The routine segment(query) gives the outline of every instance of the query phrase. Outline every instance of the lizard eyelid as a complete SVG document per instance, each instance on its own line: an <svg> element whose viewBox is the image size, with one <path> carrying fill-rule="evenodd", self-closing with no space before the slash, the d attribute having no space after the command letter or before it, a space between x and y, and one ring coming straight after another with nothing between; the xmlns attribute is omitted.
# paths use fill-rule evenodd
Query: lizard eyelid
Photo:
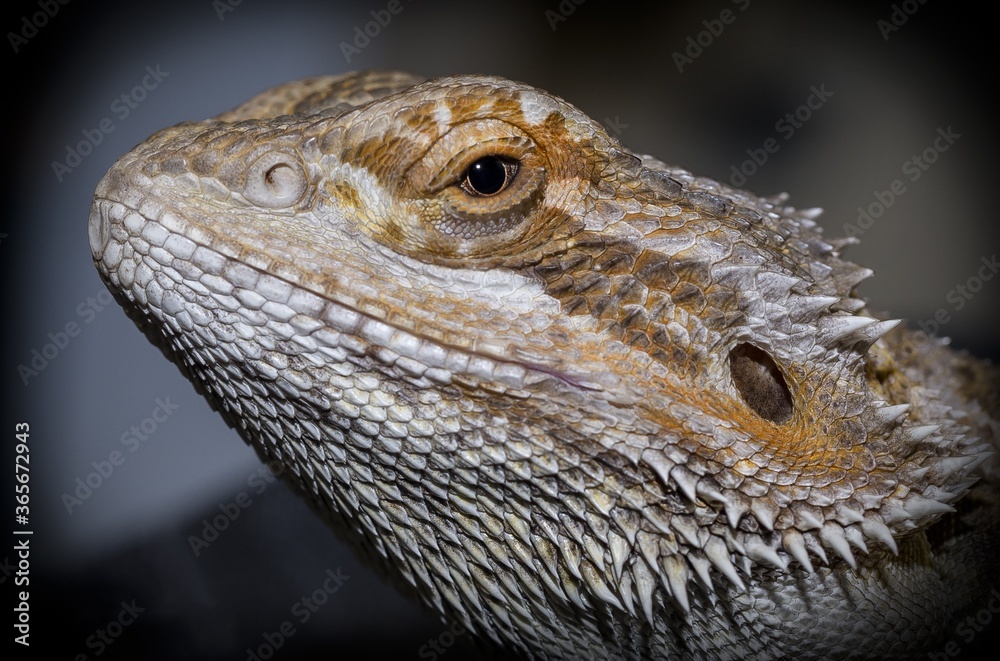
<svg viewBox="0 0 1000 661"><path fill-rule="evenodd" d="M433 195L455 185L469 184L463 189L467 195L484 194L496 194L507 190L514 181L513 172L505 166L507 186L495 190L488 188L477 188L475 181L468 182L470 171L477 163L490 171L498 171L497 160L510 164L516 164L519 172L528 160L538 161L535 142L525 132L513 125L503 121L491 118L463 123L455 126L435 141L431 147L407 169L405 176L409 183L418 194Z"/></svg>

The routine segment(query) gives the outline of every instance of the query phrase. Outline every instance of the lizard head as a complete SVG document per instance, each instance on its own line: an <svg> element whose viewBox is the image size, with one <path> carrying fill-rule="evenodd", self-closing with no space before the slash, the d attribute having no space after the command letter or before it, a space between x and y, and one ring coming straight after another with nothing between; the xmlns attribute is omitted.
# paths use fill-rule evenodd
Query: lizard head
<svg viewBox="0 0 1000 661"><path fill-rule="evenodd" d="M988 456L952 401L918 383L906 354L914 337L870 316L852 290L872 272L841 259L838 244L823 239L812 211L788 208L784 197L760 198L629 152L575 107L529 86L487 76L460 76L421 82L399 74L370 74L370 78L318 79L250 103L215 119L164 130L121 159L100 184L90 218L91 245L101 275L155 330L261 452L290 464L302 486L322 506L348 515L352 527L386 557L432 557L446 547L472 548L493 571L516 565L531 594L600 601L631 611L638 603L651 621L667 593L686 611L689 582L698 580L710 593L719 575L739 586L756 571L814 571L813 562L859 564L854 553L894 554L900 537L926 528L972 486L971 470ZM433 601L448 590L415 568L402 570Z"/></svg>

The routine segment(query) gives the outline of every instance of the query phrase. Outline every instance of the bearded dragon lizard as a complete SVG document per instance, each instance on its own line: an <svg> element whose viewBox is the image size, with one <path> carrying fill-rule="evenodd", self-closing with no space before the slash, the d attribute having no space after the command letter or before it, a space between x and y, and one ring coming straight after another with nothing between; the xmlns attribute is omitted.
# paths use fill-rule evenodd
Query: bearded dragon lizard
<svg viewBox="0 0 1000 661"><path fill-rule="evenodd" d="M989 460L998 435L997 371L937 340L874 317L853 289L873 272L840 258L847 241L824 238L815 221L820 211L792 209L784 196L758 197L631 152L575 107L534 87L490 76L456 76L425 81L401 72L368 72L282 84L217 117L161 130L120 159L98 185L90 216L89 241L99 274L140 327L176 362L264 460L281 462L289 479L322 514L435 611L503 650L545 659L898 658L921 656L947 642L957 616L986 604L997 579L997 470Z"/></svg>

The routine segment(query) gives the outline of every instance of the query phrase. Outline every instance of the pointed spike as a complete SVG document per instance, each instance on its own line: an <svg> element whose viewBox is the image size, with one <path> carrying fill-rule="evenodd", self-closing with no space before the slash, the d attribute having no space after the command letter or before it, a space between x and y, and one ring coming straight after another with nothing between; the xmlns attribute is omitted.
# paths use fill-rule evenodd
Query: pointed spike
<svg viewBox="0 0 1000 661"><path fill-rule="evenodd" d="M784 549L797 560L802 567L810 574L814 573L814 569L809 558L803 537L797 530L789 529L782 534L782 541Z"/></svg>
<svg viewBox="0 0 1000 661"><path fill-rule="evenodd" d="M693 568L700 581L706 589L707 594L712 595L716 594L710 571L711 563L704 557L700 555L690 554L686 558Z"/></svg>
<svg viewBox="0 0 1000 661"><path fill-rule="evenodd" d="M861 524L862 530L869 538L881 542L887 546L894 555L898 555L898 548L891 531L885 524L872 516L870 516Z"/></svg>
<svg viewBox="0 0 1000 661"><path fill-rule="evenodd" d="M881 511L883 522L887 525L893 525L901 523L910 519L910 514L902 507L902 503L896 499L891 499L886 501Z"/></svg>
<svg viewBox="0 0 1000 661"><path fill-rule="evenodd" d="M728 499L711 479L707 478L703 478L698 481L696 488L697 493L705 498L719 503L724 506L728 504Z"/></svg>
<svg viewBox="0 0 1000 661"><path fill-rule="evenodd" d="M834 522L827 522L820 531L820 540L844 559L850 565L852 569L856 569L857 565L845 535L842 527L838 524Z"/></svg>
<svg viewBox="0 0 1000 661"><path fill-rule="evenodd" d="M983 439L977 435L971 435L964 433L955 433L959 431L953 428L950 432L949 436L953 444L957 446L964 446L963 449L967 454L971 454L983 452L994 452L994 447L990 441L983 442ZM968 431L968 427L963 430Z"/></svg>
<svg viewBox="0 0 1000 661"><path fill-rule="evenodd" d="M771 271L758 271L756 278L757 288L761 292L767 294L771 294L783 296L787 294L792 287L801 282L801 279L782 273Z"/></svg>
<svg viewBox="0 0 1000 661"><path fill-rule="evenodd" d="M865 510L875 510L881 507L883 500L882 496L870 492L860 491L855 493L855 498Z"/></svg>
<svg viewBox="0 0 1000 661"><path fill-rule="evenodd" d="M640 522L639 517L635 515L634 510L619 508L613 508L610 513L610 518L616 524L618 532L626 537L630 544L634 545L636 541L636 536Z"/></svg>
<svg viewBox="0 0 1000 661"><path fill-rule="evenodd" d="M657 535L645 532L640 532L637 536L638 548L641 555L651 569L656 569L659 565L659 536Z"/></svg>
<svg viewBox="0 0 1000 661"><path fill-rule="evenodd" d="M803 305L817 311L825 309L839 302L841 298L836 296L818 295L812 295L810 296L803 296L798 303L798 305Z"/></svg>
<svg viewBox="0 0 1000 661"><path fill-rule="evenodd" d="M911 404L898 404L900 405L885 406L875 411L875 417L878 422L885 426L890 425L899 420L910 410Z"/></svg>
<svg viewBox="0 0 1000 661"><path fill-rule="evenodd" d="M836 309L837 309L854 314L866 306L866 300L855 298L844 298L841 302L836 305Z"/></svg>
<svg viewBox="0 0 1000 661"><path fill-rule="evenodd" d="M960 488L969 489L981 480L983 476L977 475L969 475L955 483L955 486Z"/></svg>
<svg viewBox="0 0 1000 661"><path fill-rule="evenodd" d="M952 486L956 493L961 492L966 492L981 479L979 476L970 476L961 479Z"/></svg>
<svg viewBox="0 0 1000 661"><path fill-rule="evenodd" d="M687 592L687 586L689 578L689 574L686 561L682 557L675 555L670 555L663 559L663 569L670 588L671 593L686 614L690 614L690 607Z"/></svg>
<svg viewBox="0 0 1000 661"><path fill-rule="evenodd" d="M778 513L778 507L766 498L756 498L751 501L750 507L751 511L758 521L769 531L773 531L774 527L774 521Z"/></svg>
<svg viewBox="0 0 1000 661"><path fill-rule="evenodd" d="M823 209L820 207L811 207L813 208L801 209L797 210L797 213L801 216L808 219L813 220L818 217L823 213Z"/></svg>
<svg viewBox="0 0 1000 661"><path fill-rule="evenodd" d="M940 430L940 425L932 424L924 425L912 427L907 430L910 437L913 441L919 442L925 440L926 438Z"/></svg>
<svg viewBox="0 0 1000 661"><path fill-rule="evenodd" d="M842 251L843 249L852 245L856 245L860 243L859 238L852 236L847 236L845 237L838 237L825 239L838 251Z"/></svg>
<svg viewBox="0 0 1000 661"><path fill-rule="evenodd" d="M965 486L958 486L962 483L957 484L952 486L952 490L944 502L952 503L957 502L967 495L969 491L969 487ZM974 480L978 482L979 478L972 478Z"/></svg>
<svg viewBox="0 0 1000 661"><path fill-rule="evenodd" d="M814 238L809 242L820 255L828 255L835 250L834 246L830 243L822 239Z"/></svg>
<svg viewBox="0 0 1000 661"><path fill-rule="evenodd" d="M613 569L615 580L620 582L622 579L622 570L624 565L630 554L631 548L627 539L611 530L608 534L609 549L612 559Z"/></svg>
<svg viewBox="0 0 1000 661"><path fill-rule="evenodd" d="M793 322L802 323L816 318L820 313L841 300L840 297L819 295L803 296L795 300L793 305L789 311L789 315Z"/></svg>
<svg viewBox="0 0 1000 661"><path fill-rule="evenodd" d="M992 457L996 453L990 449L986 451L975 454L974 459L965 467L967 472L970 473L980 466L984 462Z"/></svg>
<svg viewBox="0 0 1000 661"><path fill-rule="evenodd" d="M821 560L823 564L829 566L829 562L828 557L822 544L815 534L810 533L807 535L803 535L808 550L811 552Z"/></svg>
<svg viewBox="0 0 1000 661"><path fill-rule="evenodd" d="M699 539L698 534L700 528L692 516L676 515L670 516L670 527L680 535L689 546L700 548L703 542Z"/></svg>
<svg viewBox="0 0 1000 661"><path fill-rule="evenodd" d="M851 344L857 340L856 333L876 323L875 318L851 315L837 315L825 317L819 320L819 324L822 344L829 346L849 340Z"/></svg>
<svg viewBox="0 0 1000 661"><path fill-rule="evenodd" d="M734 529L738 526L739 522L743 515L749 511L749 506L746 501L746 498L740 494L735 494L728 499L725 505L725 510L730 527Z"/></svg>
<svg viewBox="0 0 1000 661"><path fill-rule="evenodd" d="M677 465L670 471L670 475L675 483L679 486L682 492L693 502L697 500L696 489L696 485L700 477L682 465Z"/></svg>
<svg viewBox="0 0 1000 661"><path fill-rule="evenodd" d="M733 531L728 528L724 530L724 540L728 548L738 555L745 555L745 549L741 540L735 535Z"/></svg>
<svg viewBox="0 0 1000 661"><path fill-rule="evenodd" d="M861 531L857 526L852 525L845 528L844 530L846 539L851 545L860 550L867 555L869 551Z"/></svg>
<svg viewBox="0 0 1000 661"><path fill-rule="evenodd" d="M561 545L559 547L565 561L565 567L575 578L583 580L579 568L581 563L581 547L573 540L560 536Z"/></svg>
<svg viewBox="0 0 1000 661"><path fill-rule="evenodd" d="M650 624L654 624L653 609L653 592L656 586L656 580L649 568L643 561L637 560L632 566L636 589L642 609L645 615L647 620Z"/></svg>
<svg viewBox="0 0 1000 661"><path fill-rule="evenodd" d="M660 452L653 450L645 450L642 454L641 459L649 466L650 466L660 479L662 485L666 487L671 486L670 471L674 468L675 464L667 458Z"/></svg>
<svg viewBox="0 0 1000 661"><path fill-rule="evenodd" d="M802 508L795 512L795 518L797 526L800 530L808 530L821 528L823 525L823 520L819 518L810 510Z"/></svg>
<svg viewBox="0 0 1000 661"><path fill-rule="evenodd" d="M851 508L844 504L840 504L836 509L837 513L848 524L864 522L864 515L859 511Z"/></svg>
<svg viewBox="0 0 1000 661"><path fill-rule="evenodd" d="M588 534L583 536L583 550L589 560L597 569L601 575L606 575L606 568L604 563L605 553L604 545L591 535Z"/></svg>
<svg viewBox="0 0 1000 661"><path fill-rule="evenodd" d="M619 599L610 589L604 581L604 574L598 569L588 562L583 562L580 568L583 581L589 586L593 593L602 601L624 610L624 607Z"/></svg>
<svg viewBox="0 0 1000 661"><path fill-rule="evenodd" d="M902 322L901 318L892 320L886 320L877 322L867 327L858 334L859 342L868 347L872 345Z"/></svg>
<svg viewBox="0 0 1000 661"><path fill-rule="evenodd" d="M865 334L874 340L876 340L882 337L901 324L904 320L900 319L886 319L878 322L865 330Z"/></svg>
<svg viewBox="0 0 1000 661"><path fill-rule="evenodd" d="M664 509L654 508L646 508L643 513L644 519L653 525L662 533L671 534L675 532L673 525L673 519L675 518Z"/></svg>
<svg viewBox="0 0 1000 661"><path fill-rule="evenodd" d="M787 561L783 559L771 546L764 543L755 537L746 542L747 556L759 562L765 562L783 571L787 570Z"/></svg>
<svg viewBox="0 0 1000 661"><path fill-rule="evenodd" d="M974 456L966 456L944 457L937 459L932 465L933 470L937 478L939 484L946 480L959 471L963 469L971 469L972 462L981 463L982 459L978 459L978 455Z"/></svg>
<svg viewBox="0 0 1000 661"><path fill-rule="evenodd" d="M968 492L968 490L956 490L947 492L947 496L943 496L940 502L953 503L957 502L963 498Z"/></svg>
<svg viewBox="0 0 1000 661"><path fill-rule="evenodd" d="M633 578L631 574L625 574L617 586L617 592L625 608L633 620L636 618L635 601L635 596L632 588L633 582Z"/></svg>
<svg viewBox="0 0 1000 661"><path fill-rule="evenodd" d="M753 564L750 558L745 555L734 557L734 560L742 571L748 578L752 576Z"/></svg>
<svg viewBox="0 0 1000 661"><path fill-rule="evenodd" d="M912 519L921 519L925 517L952 512L956 509L949 505L918 495L912 495L904 501L903 507Z"/></svg>
<svg viewBox="0 0 1000 661"><path fill-rule="evenodd" d="M711 537L707 543L704 550L707 558L729 581L742 591L746 591L746 588L737 571L730 557L730 553L724 542L715 537Z"/></svg>
<svg viewBox="0 0 1000 661"><path fill-rule="evenodd" d="M848 290L852 289L865 280L873 276L875 272L869 268L857 266L852 264L853 269L846 270L843 273L837 274L836 279L846 285Z"/></svg>

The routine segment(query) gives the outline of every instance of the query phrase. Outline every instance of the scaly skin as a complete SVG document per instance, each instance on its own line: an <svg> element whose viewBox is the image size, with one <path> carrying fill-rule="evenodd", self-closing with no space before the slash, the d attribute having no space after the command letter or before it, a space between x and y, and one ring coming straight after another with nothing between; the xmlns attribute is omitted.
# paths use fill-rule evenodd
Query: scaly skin
<svg viewBox="0 0 1000 661"><path fill-rule="evenodd" d="M290 82L216 118L162 130L118 161L98 186L89 222L97 269L134 319L185 371L264 459L282 461L291 480L317 509L432 608L503 649L537 658L896 658L926 655L953 638L955 618L985 606L996 579L997 473L990 458L997 436L997 372L938 341L873 318L851 290L872 272L840 258L840 242L824 240L810 212L786 207L784 197L760 198L629 152L577 109L538 89L490 76L459 76L423 82L405 74L377 72Z"/></svg>

